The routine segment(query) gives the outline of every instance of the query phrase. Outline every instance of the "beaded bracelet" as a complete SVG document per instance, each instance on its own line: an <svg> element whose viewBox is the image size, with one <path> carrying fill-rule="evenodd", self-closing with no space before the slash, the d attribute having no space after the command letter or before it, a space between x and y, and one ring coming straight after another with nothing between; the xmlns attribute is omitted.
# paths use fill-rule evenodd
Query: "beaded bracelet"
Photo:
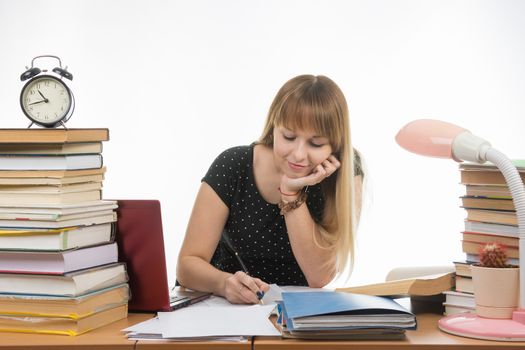
<svg viewBox="0 0 525 350"><path fill-rule="evenodd" d="M299 207L306 201L307 197L307 193L305 190L301 190L298 198L292 201L288 202L286 202L282 200L281 201L278 205L278 206L280 210L280 215L283 215L289 212L298 208Z"/></svg>

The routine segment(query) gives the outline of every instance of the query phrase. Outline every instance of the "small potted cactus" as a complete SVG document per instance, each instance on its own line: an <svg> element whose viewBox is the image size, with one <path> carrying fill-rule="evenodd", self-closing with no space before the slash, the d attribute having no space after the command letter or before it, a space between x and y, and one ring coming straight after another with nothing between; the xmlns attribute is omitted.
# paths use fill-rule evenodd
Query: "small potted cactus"
<svg viewBox="0 0 525 350"><path fill-rule="evenodd" d="M490 318L512 318L512 312L516 310L518 306L519 294L519 267L507 264L507 256L504 245L496 243L486 243L479 254L480 262L471 266L474 289L474 294L476 305L476 312L478 316Z"/></svg>

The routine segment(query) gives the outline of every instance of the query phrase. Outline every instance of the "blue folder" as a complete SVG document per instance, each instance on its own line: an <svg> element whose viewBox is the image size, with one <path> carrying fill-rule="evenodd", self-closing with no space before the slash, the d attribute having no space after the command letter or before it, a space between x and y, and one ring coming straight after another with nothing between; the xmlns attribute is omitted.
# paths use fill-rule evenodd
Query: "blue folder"
<svg viewBox="0 0 525 350"><path fill-rule="evenodd" d="M411 326L398 325L394 325L386 327L382 325L377 328L393 328L416 329L417 324L415 315L393 300L389 298L365 295L341 292L328 292L282 292L283 301L281 305L284 310L283 314L286 323L289 328L294 329L292 320L307 317L341 315L356 316L360 315L365 316L376 316L387 315L395 315L406 316L414 321ZM378 324L383 323L378 320ZM360 326L356 326L355 328L360 328Z"/></svg>

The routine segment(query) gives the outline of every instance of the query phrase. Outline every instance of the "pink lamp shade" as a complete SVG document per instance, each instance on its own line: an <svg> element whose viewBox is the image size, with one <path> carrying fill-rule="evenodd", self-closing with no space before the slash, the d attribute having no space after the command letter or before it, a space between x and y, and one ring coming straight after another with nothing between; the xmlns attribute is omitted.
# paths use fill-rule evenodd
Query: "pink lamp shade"
<svg viewBox="0 0 525 350"><path fill-rule="evenodd" d="M453 141L458 135L468 130L447 122L430 119L420 119L411 122L406 125L400 130L396 136L396 142L402 147L409 151L421 155L442 158L451 158L457 160L452 151Z"/></svg>

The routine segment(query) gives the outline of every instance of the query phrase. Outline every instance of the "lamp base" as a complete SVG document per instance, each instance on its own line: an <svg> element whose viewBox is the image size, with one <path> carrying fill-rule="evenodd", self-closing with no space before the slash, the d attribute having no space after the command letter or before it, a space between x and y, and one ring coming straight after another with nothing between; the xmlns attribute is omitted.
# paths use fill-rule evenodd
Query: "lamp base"
<svg viewBox="0 0 525 350"><path fill-rule="evenodd" d="M480 317L475 314L467 313L458 314L445 317L439 320L438 327L443 331L452 334L464 337L488 340L503 341L525 341L525 325L523 322L525 312L521 310L519 311L514 311L512 319L493 319Z"/></svg>

